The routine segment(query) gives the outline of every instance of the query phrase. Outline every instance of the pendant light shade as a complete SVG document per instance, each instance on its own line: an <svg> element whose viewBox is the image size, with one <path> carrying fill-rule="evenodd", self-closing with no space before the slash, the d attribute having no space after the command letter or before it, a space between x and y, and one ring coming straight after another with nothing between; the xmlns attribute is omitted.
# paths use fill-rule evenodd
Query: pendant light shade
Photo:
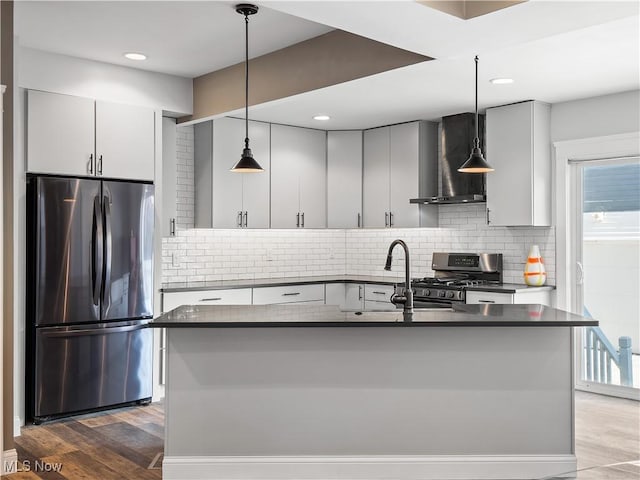
<svg viewBox="0 0 640 480"><path fill-rule="evenodd" d="M245 145L240 159L230 171L240 173L257 173L265 171L254 158L251 150L249 146L248 123L248 104L249 82L249 69L248 46L248 33L249 15L255 15L258 11L258 7L250 4L239 4L235 6L236 12L245 17L245 139L244 141Z"/></svg>
<svg viewBox="0 0 640 480"><path fill-rule="evenodd" d="M474 139L474 146L471 154L467 161L458 169L459 172L466 173L484 173L494 171L494 168L489 165L484 158L480 147L479 130L478 107L478 55L475 58L475 121L476 135Z"/></svg>

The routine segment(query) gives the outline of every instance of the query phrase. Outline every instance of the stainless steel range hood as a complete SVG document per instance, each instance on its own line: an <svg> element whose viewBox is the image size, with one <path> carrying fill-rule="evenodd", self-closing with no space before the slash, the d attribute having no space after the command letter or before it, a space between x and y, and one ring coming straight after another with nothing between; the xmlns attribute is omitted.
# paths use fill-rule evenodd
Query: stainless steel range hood
<svg viewBox="0 0 640 480"><path fill-rule="evenodd" d="M441 146L442 150L439 165L439 169L441 180L441 195L436 197L417 198L411 199L409 203L424 204L449 204L480 203L486 201L485 188L485 174L460 173L456 170L467 160L471 152L475 135L475 113L463 113L442 118ZM485 151L484 141L485 133L485 115L479 115L479 129L481 150Z"/></svg>

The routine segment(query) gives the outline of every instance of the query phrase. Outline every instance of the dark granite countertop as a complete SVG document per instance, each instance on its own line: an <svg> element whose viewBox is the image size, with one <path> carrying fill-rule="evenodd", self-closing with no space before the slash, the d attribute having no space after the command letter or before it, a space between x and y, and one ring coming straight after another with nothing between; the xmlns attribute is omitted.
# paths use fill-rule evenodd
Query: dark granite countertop
<svg viewBox="0 0 640 480"><path fill-rule="evenodd" d="M279 278L262 278L238 280L227 280L174 283L164 283L160 289L163 293L244 288L249 288L306 284L343 283L360 283L389 285L404 284L404 276L367 276L345 275L343 276L319 276ZM504 293L514 293L531 290L553 290L555 286L547 285L539 287L534 287L523 284L517 284L503 283L505 284L488 285L473 287L467 287L468 290Z"/></svg>
<svg viewBox="0 0 640 480"><path fill-rule="evenodd" d="M212 290L242 288L249 288L271 286L279 286L303 284L346 283L362 283L392 285L405 281L403 276L363 276L345 275L343 276L320 276L277 278L262 278L238 280L225 280L202 282L164 283L160 290L165 293L191 291Z"/></svg>
<svg viewBox="0 0 640 480"><path fill-rule="evenodd" d="M405 321L402 311L366 312L343 311L334 306L293 304L291 305L263 305L233 306L212 305L182 306L155 319L150 323L150 327L187 328L250 328L283 327L431 327L445 326L466 327L535 327L539 326L554 327L597 326L597 321L554 308L540 305L457 305L450 309L423 310L415 311L411 319Z"/></svg>

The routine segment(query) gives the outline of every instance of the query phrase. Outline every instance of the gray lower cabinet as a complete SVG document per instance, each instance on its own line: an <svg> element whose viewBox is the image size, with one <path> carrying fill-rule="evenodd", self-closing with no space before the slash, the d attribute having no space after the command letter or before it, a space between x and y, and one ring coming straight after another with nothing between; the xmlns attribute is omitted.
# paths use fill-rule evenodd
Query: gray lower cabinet
<svg viewBox="0 0 640 480"><path fill-rule="evenodd" d="M470 291L466 291L466 304L538 304L550 306L552 290L536 289L526 290L513 293Z"/></svg>
<svg viewBox="0 0 640 480"><path fill-rule="evenodd" d="M373 284L364 284L364 304L365 310L369 311L392 310L396 310L396 305L390 302L391 295L395 292L395 287L391 285Z"/></svg>
<svg viewBox="0 0 640 480"><path fill-rule="evenodd" d="M419 121L364 130L363 193L363 226L375 228L437 226L437 209L433 207L427 209L408 202L412 198L437 195L437 123Z"/></svg>
<svg viewBox="0 0 640 480"><path fill-rule="evenodd" d="M362 131L329 131L327 135L327 224L328 228L360 228L362 224L362 172L363 150L363 136Z"/></svg>
<svg viewBox="0 0 640 480"><path fill-rule="evenodd" d="M364 284L346 283L328 283L325 287L325 303L328 305L334 305L348 311L360 311L364 310Z"/></svg>
<svg viewBox="0 0 640 480"><path fill-rule="evenodd" d="M323 228L327 226L326 217L326 131L272 124L271 129L271 228Z"/></svg>
<svg viewBox="0 0 640 480"><path fill-rule="evenodd" d="M195 129L195 141L196 227L231 228L269 228L270 160L270 125L266 123L250 121L249 126L250 147L255 158L265 171L261 173L249 174L240 174L229 171L240 158L244 146L245 130L245 120L227 117L197 125Z"/></svg>
<svg viewBox="0 0 640 480"><path fill-rule="evenodd" d="M325 304L325 284L308 284L306 285L294 285L267 287L259 287L253 288L253 305L284 304L296 303L315 304Z"/></svg>

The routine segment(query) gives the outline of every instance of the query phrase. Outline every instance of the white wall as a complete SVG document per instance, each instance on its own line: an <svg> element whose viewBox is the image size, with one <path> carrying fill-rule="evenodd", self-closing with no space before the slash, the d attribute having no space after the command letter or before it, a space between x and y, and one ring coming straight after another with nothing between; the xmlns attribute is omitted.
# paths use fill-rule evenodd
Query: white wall
<svg viewBox="0 0 640 480"><path fill-rule="evenodd" d="M62 55L22 47L16 52L19 87L93 98L113 102L139 105L161 110L166 113L177 113L183 116L192 113L192 79L157 73Z"/></svg>
<svg viewBox="0 0 640 480"><path fill-rule="evenodd" d="M552 142L564 140L589 138L624 133L640 131L640 90L626 92L560 103L553 104L551 110L551 138Z"/></svg>

